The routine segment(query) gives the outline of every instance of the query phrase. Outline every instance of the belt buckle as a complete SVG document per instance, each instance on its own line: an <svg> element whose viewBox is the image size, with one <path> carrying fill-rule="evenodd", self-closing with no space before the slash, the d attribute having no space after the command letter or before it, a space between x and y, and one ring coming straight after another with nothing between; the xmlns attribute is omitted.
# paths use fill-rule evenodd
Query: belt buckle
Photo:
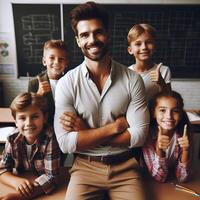
<svg viewBox="0 0 200 200"><path fill-rule="evenodd" d="M101 162L105 164L109 164L109 156L101 156Z"/></svg>
<svg viewBox="0 0 200 200"><path fill-rule="evenodd" d="M91 161L91 156L88 156L87 159L90 163Z"/></svg>

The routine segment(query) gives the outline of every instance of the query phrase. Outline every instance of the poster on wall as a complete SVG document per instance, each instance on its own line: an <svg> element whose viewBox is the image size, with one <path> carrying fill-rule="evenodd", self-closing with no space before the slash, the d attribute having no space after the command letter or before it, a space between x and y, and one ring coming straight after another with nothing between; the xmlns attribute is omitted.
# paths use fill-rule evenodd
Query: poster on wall
<svg viewBox="0 0 200 200"><path fill-rule="evenodd" d="M8 32L0 32L0 74L14 74L14 55L13 51L14 47L12 38L10 33Z"/></svg>

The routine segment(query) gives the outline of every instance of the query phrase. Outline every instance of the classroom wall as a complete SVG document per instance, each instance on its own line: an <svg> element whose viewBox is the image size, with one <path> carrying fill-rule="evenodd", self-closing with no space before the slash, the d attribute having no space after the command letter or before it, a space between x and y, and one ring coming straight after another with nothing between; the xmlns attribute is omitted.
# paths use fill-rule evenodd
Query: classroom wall
<svg viewBox="0 0 200 200"><path fill-rule="evenodd" d="M28 77L17 78L17 64L16 57L15 40L13 20L12 15L12 11L11 2L14 3L55 3L55 0L15 0L0 0L0 34L4 33L8 34L12 41L13 50L12 55L12 73L8 75L0 74L0 80L3 84L4 100L4 106L8 106L14 97L20 92L27 91ZM190 109L200 109L200 90L199 83L200 85L200 80L196 80L192 79L193 80L183 79L172 79L172 88L177 91L181 93L184 99L185 103L185 108ZM125 1L117 0L99 0L95 2L104 3L120 3L139 4L137 3L144 4L200 4L200 0L139 0L141 1L135 0L123 0ZM56 3L82 3L87 1L75 0L57 0Z"/></svg>

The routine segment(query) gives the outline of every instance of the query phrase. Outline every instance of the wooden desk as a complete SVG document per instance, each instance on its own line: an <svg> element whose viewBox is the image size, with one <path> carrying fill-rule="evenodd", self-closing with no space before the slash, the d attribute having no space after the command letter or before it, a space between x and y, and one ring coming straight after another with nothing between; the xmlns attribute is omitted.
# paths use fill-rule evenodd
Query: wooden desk
<svg viewBox="0 0 200 200"><path fill-rule="evenodd" d="M186 112L188 115L189 121L191 116L193 118L192 115L195 116L193 117L197 119L193 119L194 120L190 121L192 125L200 125L200 110L186 110Z"/></svg>
<svg viewBox="0 0 200 200"><path fill-rule="evenodd" d="M200 198L193 196L190 194L183 192L175 190L175 187L170 183L159 183L148 177L145 177L144 182L145 186L144 184L145 189L147 192L147 200L171 200L176 198L178 200L195 200L200 199ZM200 160L198 158L198 153L200 145L200 134L198 133L194 133L193 136L193 141L195 141L194 158L194 173L192 181L183 184L184 186L189 187L195 191L200 193L200 172L199 168L200 164ZM49 195L43 195L35 199L38 200L63 200L66 192L69 179L68 169L64 167L61 171L61 174L59 178L60 182L58 189L56 191ZM11 188L0 183L0 196L10 193L15 191ZM24 175L24 177L28 177L32 179L34 178L33 176L29 175Z"/></svg>
<svg viewBox="0 0 200 200"><path fill-rule="evenodd" d="M199 199L199 198L187 193L181 191L175 190L175 187L170 183L159 183L148 177L147 176L144 180L144 185L145 189L147 192L147 200L172 200L176 198L178 200L195 200ZM60 183L59 188L51 194L49 195L43 195L37 198L34 199L38 200L64 200L65 194L67 189L67 185L69 180L68 168L64 168L61 170ZM194 172L193 180L191 182L182 184L183 185L189 187L194 190L198 192L200 192L200 170L198 170L198 169L200 165L199 159ZM0 183L0 196L6 194L10 192L14 192L15 191L11 188L6 186ZM24 175L24 177L34 178L32 177L34 176L28 176Z"/></svg>
<svg viewBox="0 0 200 200"><path fill-rule="evenodd" d="M12 116L10 108L2 108L1 106L0 111L0 135L1 133L0 138L0 144L5 143L6 141L7 136L11 130L11 127L15 127L15 122L13 116ZM6 130L3 130L4 129Z"/></svg>
<svg viewBox="0 0 200 200"><path fill-rule="evenodd" d="M14 122L15 122L13 117L12 116L10 108L0 108L0 124L14 124Z"/></svg>
<svg viewBox="0 0 200 200"><path fill-rule="evenodd" d="M67 168L62 168L61 171L61 173L59 177L59 185L56 191L53 192L49 195L43 195L37 198L34 199L36 200L64 200L65 194L67 189L67 185L69 181L69 177L68 170ZM14 189L0 183L0 196L2 196L15 191ZM34 180L35 177L32 175L28 174L24 174L23 177L30 178L32 180Z"/></svg>
<svg viewBox="0 0 200 200"><path fill-rule="evenodd" d="M175 200L173 199L180 200L196 200L200 199L200 197L197 197L187 193L181 191L175 190L175 187L170 182L166 183L159 183L155 181L151 178L146 178L145 184L148 186L144 187L148 189L147 193L148 197L151 197L147 200ZM198 152L200 145L200 134L198 133L194 133L193 136L193 141L195 141L194 151L193 156L193 176L191 181L187 183L182 183L181 185L188 187L197 192L200 193L200 172L199 168L200 164L200 160L198 157Z"/></svg>
<svg viewBox="0 0 200 200"><path fill-rule="evenodd" d="M200 199L200 198L192 195L188 193L176 190L174 185L171 183L170 182L166 183L159 183L151 179L147 178L145 184L147 192L147 197L149 197L148 200L175 200L173 199L182 200L196 200ZM200 193L200 172L197 168L194 170L194 174L192 179L193 180L187 183L181 183L181 185L188 187L193 190L194 190L199 193ZM200 165L200 161L198 164Z"/></svg>

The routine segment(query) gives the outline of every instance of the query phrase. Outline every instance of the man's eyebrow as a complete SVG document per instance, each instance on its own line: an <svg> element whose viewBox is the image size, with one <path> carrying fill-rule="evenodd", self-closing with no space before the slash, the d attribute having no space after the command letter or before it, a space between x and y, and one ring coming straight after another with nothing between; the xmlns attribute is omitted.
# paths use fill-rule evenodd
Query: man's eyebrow
<svg viewBox="0 0 200 200"><path fill-rule="evenodd" d="M89 33L87 31L83 31L85 32L81 32L81 33L77 35L81 36Z"/></svg>

